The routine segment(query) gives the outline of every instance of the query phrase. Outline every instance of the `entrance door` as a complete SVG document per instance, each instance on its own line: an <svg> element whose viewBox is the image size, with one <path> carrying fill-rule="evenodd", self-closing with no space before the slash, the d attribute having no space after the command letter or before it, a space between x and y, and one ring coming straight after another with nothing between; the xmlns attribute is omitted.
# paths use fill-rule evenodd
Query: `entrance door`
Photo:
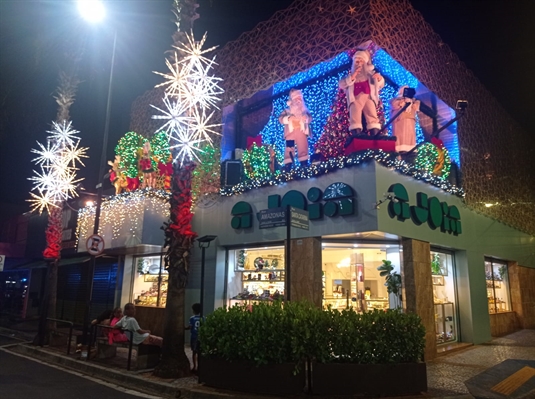
<svg viewBox="0 0 535 399"><path fill-rule="evenodd" d="M435 250L431 250L431 265L433 288L435 320L435 325L437 344L442 344L454 342L458 340L458 326L455 279L454 260L452 254Z"/></svg>

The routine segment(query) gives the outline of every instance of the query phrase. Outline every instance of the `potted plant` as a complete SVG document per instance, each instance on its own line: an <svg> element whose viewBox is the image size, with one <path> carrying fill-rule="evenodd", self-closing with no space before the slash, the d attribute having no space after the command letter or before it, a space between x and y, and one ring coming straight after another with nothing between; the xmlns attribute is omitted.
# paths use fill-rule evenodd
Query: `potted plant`
<svg viewBox="0 0 535 399"><path fill-rule="evenodd" d="M329 308L325 311L305 302L259 303L249 306L236 306L228 309L222 308L207 316L199 331L201 352L199 381L213 387L255 393L267 393L275 395L300 394L304 389L312 394L341 395L355 394L376 395L395 395L412 394L427 390L426 367L421 361L425 343L425 330L416 314L405 314L398 310L376 311L359 314L348 308L341 312Z"/></svg>
<svg viewBox="0 0 535 399"><path fill-rule="evenodd" d="M394 294L395 299L394 308L401 308L401 289L402 283L401 276L398 272L394 271L394 267L391 261L387 260L383 260L381 265L376 269L380 272L380 277L385 277L385 285L389 294Z"/></svg>
<svg viewBox="0 0 535 399"><path fill-rule="evenodd" d="M440 258L439 254L435 253L431 261L431 270L433 275L443 275L442 270L440 264Z"/></svg>
<svg viewBox="0 0 535 399"><path fill-rule="evenodd" d="M328 355L316 359L311 365L311 393L321 395L354 395L387 396L416 394L427 390L426 364L422 362L425 340L425 330L417 314L404 314L400 310L374 311L360 314L348 309L341 312L329 309L325 314L329 320L329 328L323 332L323 340L328 342L331 349Z"/></svg>
<svg viewBox="0 0 535 399"><path fill-rule="evenodd" d="M306 318L306 310L313 305L295 302L283 304L279 301L273 302L258 302L251 306L237 305L230 308L219 308L207 317L199 329L199 339L201 343L201 351L199 381L213 387L247 392L273 394L301 394L305 386L305 376L303 364L303 347L298 347L295 341L301 336L299 323L293 321Z"/></svg>

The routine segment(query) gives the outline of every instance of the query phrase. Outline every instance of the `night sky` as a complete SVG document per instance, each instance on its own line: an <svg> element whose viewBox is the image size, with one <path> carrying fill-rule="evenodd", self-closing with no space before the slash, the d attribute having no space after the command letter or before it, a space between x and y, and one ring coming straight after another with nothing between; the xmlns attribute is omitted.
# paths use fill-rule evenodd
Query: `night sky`
<svg viewBox="0 0 535 399"><path fill-rule="evenodd" d="M113 87L112 118L108 148L108 159L113 159L113 150L118 140L128 131L132 101L162 80L151 71L166 71L163 54L172 44L171 36L176 29L172 21L171 0L126 0L108 1L111 13L107 22L98 26L90 26L78 17L75 1L68 0L0 0L0 203L25 205L31 185L27 179L32 176L31 149L37 147L36 140L44 142L51 123L56 118L57 108L54 98L59 69L66 64L64 55L78 49L81 59L78 75L83 82L79 85L77 98L70 111L75 129L81 131L82 145L90 147L89 157L80 173L86 179L83 183L88 191L95 191L101 150L113 33L116 28L119 36ZM441 37L519 123L535 138L535 0L410 0L413 5ZM195 23L196 38L208 31L208 45L223 45L290 4L292 0L199 0L199 18Z"/></svg>

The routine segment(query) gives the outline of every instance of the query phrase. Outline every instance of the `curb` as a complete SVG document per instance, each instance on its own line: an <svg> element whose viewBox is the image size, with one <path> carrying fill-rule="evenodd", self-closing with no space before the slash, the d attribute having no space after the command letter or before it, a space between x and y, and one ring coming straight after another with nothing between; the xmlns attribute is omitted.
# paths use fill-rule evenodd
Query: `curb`
<svg viewBox="0 0 535 399"><path fill-rule="evenodd" d="M130 389L146 393L175 399L179 398L188 399L224 399L235 398L250 399L254 397L256 399L273 399L273 397L246 394L230 392L223 392L210 388L199 385L199 389L176 386L174 384L161 381L152 381L141 377L137 375L112 369L93 363L70 358L60 354L53 353L45 349L25 344L14 344L1 348L3 350L37 359L43 362L63 367L79 373Z"/></svg>

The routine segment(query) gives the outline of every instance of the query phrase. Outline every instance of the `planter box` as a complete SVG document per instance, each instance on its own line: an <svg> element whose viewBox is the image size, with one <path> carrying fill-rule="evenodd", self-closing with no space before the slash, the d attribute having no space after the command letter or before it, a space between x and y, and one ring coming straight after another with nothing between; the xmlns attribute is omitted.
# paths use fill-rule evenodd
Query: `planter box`
<svg viewBox="0 0 535 399"><path fill-rule="evenodd" d="M299 394L303 392L305 388L305 377L306 371L303 364L298 375L293 375L295 364L271 364L258 367L251 362L247 361L235 361L231 362L219 359L200 358L199 363L199 381L208 386L218 388L251 393L258 393L278 395L293 394Z"/></svg>
<svg viewBox="0 0 535 399"><path fill-rule="evenodd" d="M319 395L355 395L386 396L418 394L427 391L427 376L425 363L383 364L357 364L345 363L341 364L335 363L326 364L312 363L311 393Z"/></svg>

